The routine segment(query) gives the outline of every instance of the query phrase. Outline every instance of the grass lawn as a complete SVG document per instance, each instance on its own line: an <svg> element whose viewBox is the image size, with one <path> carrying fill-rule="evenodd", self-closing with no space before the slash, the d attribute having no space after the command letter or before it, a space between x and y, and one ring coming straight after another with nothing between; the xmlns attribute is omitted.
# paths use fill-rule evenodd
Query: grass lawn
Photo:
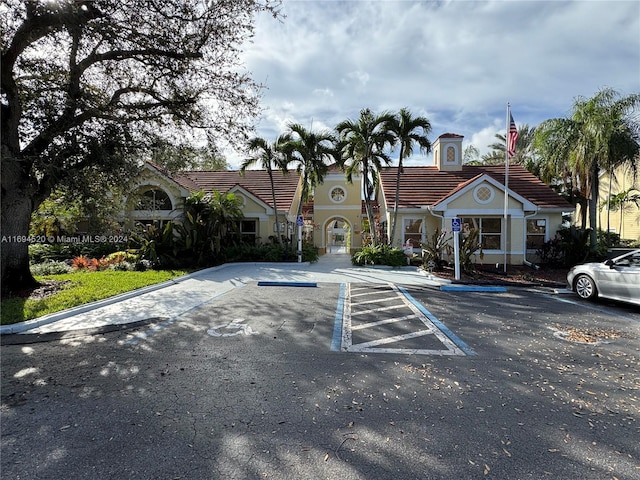
<svg viewBox="0 0 640 480"><path fill-rule="evenodd" d="M38 294L37 289L29 298L23 297L13 297L1 300L1 325L7 325L53 313L106 298L150 285L159 283L190 273L182 270L150 270L142 272L105 270L94 272L81 272L59 275L36 277L39 282L48 283L55 292L49 295Z"/></svg>

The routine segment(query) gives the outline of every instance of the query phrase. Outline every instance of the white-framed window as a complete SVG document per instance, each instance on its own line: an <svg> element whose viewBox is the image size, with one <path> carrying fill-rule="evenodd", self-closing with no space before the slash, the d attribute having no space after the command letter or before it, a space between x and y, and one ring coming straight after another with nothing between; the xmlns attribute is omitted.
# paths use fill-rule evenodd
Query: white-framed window
<svg viewBox="0 0 640 480"><path fill-rule="evenodd" d="M541 248L545 242L547 237L547 223L546 219L527 219L526 226L526 248L529 250L537 250Z"/></svg>
<svg viewBox="0 0 640 480"><path fill-rule="evenodd" d="M346 191L343 187L339 186L335 186L330 190L330 194L329 195L332 202L337 203L342 203L346 198Z"/></svg>
<svg viewBox="0 0 640 480"><path fill-rule="evenodd" d="M169 211L173 210L173 206L171 200L166 192L159 188L148 188L139 192L139 196L133 210L144 211Z"/></svg>
<svg viewBox="0 0 640 480"><path fill-rule="evenodd" d="M469 217L467 218L462 218L462 235L467 235L473 230L479 230L479 241L484 251L489 250L501 250L502 224L502 219L499 217Z"/></svg>
<svg viewBox="0 0 640 480"><path fill-rule="evenodd" d="M254 243L256 240L258 232L257 229L258 220L250 219L244 219L239 222L239 229L241 237L244 242Z"/></svg>
<svg viewBox="0 0 640 480"><path fill-rule="evenodd" d="M421 243L423 240L423 230L424 224L423 219L419 218L403 218L403 234L402 243L405 244L409 243L410 239L414 247L415 248L419 248Z"/></svg>

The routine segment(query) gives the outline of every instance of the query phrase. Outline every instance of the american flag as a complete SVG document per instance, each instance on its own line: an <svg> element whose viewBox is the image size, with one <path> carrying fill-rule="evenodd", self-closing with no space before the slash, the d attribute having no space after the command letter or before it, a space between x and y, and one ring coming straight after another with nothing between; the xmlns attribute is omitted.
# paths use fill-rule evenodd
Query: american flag
<svg viewBox="0 0 640 480"><path fill-rule="evenodd" d="M516 125L511 113L509 113L510 121L508 134L507 141L507 152L509 157L513 157L516 152L516 142L518 138L518 133Z"/></svg>

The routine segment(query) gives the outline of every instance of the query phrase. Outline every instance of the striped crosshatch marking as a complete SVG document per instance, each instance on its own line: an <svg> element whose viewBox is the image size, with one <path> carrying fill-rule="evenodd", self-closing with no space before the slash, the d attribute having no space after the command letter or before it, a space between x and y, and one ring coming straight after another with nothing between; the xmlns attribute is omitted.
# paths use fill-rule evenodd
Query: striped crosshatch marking
<svg viewBox="0 0 640 480"><path fill-rule="evenodd" d="M351 352L411 354L418 355L462 356L475 354L471 349L421 305L412 298L403 288L390 284L382 285L360 284L344 284L341 298L342 316L337 311L332 350ZM342 335L338 343L337 334L340 323Z"/></svg>

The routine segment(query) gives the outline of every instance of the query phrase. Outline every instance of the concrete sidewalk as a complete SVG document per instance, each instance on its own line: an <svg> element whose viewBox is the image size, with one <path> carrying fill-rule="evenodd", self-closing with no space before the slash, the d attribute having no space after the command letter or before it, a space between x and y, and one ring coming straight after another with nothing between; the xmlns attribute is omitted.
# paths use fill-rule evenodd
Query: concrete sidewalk
<svg viewBox="0 0 640 480"><path fill-rule="evenodd" d="M415 267L355 267L351 265L350 256L345 254L327 254L314 263L235 263L207 269L170 281L35 319L0 327L0 335L20 333L33 334L42 334L90 329L98 329L115 325L124 325L152 319L174 319L194 309L213 301L233 289L254 282L266 281L275 282L336 283L351 282L430 286L438 287L450 281L432 276Z"/></svg>

